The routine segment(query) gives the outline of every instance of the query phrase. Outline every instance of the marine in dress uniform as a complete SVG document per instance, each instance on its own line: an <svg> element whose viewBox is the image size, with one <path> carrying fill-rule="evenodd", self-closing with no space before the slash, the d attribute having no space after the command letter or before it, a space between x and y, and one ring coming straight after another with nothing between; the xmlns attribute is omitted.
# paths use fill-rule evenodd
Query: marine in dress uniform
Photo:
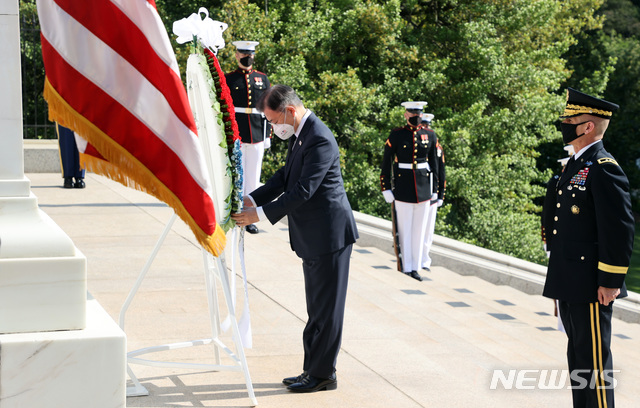
<svg viewBox="0 0 640 408"><path fill-rule="evenodd" d="M546 232L547 249L551 252L543 296L559 300L560 315L568 337L567 359L572 381L573 407L614 407L613 368L610 346L612 307L615 298L627 296L624 281L629 265L634 236L634 219L632 213L628 179L614 158L604 148L602 139L611 117L618 105L599 99L569 88L561 128L564 142L572 145L576 152L557 181L552 195L550 219Z"/></svg>
<svg viewBox="0 0 640 408"><path fill-rule="evenodd" d="M443 149L436 134L436 165L434 168L434 175L437 182L433 183L433 193L438 195L431 200L427 217L427 225L425 235L421 266L424 270L429 271L432 263L430 255L430 251L433 241L435 230L436 219L437 213L437 209L443 205L446 185L445 162ZM422 125L429 131L433 131L431 125L434 115L430 113L422 113Z"/></svg>
<svg viewBox="0 0 640 408"><path fill-rule="evenodd" d="M75 135L73 131L56 123L56 132L58 136L61 167L64 180L63 187L66 188L85 188L84 175L85 177L85 170L81 168L79 158L79 151L75 139Z"/></svg>
<svg viewBox="0 0 640 408"><path fill-rule="evenodd" d="M434 170L437 166L437 138L434 131L425 129L421 123L421 114L426 102L403 102L407 123L404 127L393 129L385 143L380 179L382 192L387 202L395 202L403 272L415 279L422 281L421 275L417 272L420 268L427 222L427 215L431 200L438 196L434 194L434 184L437 180Z"/></svg>
<svg viewBox="0 0 640 408"><path fill-rule="evenodd" d="M270 147L271 128L265 118L263 113L256 109L256 104L266 90L271 86L266 74L253 69L255 53L255 47L260 43L255 41L236 41L232 43L237 49L235 57L238 62L238 69L225 75L226 80L230 90L235 109L237 123L242 143L243 190L245 195L250 193L258 187L265 148ZM252 224L246 227L247 232L258 233L258 228Z"/></svg>

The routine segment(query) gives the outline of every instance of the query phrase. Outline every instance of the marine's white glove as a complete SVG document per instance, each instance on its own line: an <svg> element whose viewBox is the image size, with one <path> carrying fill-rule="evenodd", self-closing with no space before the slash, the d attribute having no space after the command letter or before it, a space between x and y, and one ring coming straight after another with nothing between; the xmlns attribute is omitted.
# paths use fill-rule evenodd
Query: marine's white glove
<svg viewBox="0 0 640 408"><path fill-rule="evenodd" d="M264 141L264 147L265 149L269 149L271 146L271 138L266 138Z"/></svg>
<svg viewBox="0 0 640 408"><path fill-rule="evenodd" d="M387 203L391 203L395 200L393 192L390 190L386 190L382 191L384 198Z"/></svg>
<svg viewBox="0 0 640 408"><path fill-rule="evenodd" d="M443 205L443 200L439 199L438 201L437 199L437 206L440 207Z"/></svg>

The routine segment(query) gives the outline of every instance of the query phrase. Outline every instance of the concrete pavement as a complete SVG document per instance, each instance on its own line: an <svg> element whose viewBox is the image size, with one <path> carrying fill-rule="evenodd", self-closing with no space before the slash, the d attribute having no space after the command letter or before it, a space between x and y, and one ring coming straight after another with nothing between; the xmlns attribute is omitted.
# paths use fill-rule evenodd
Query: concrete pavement
<svg viewBox="0 0 640 408"><path fill-rule="evenodd" d="M353 252L342 348L338 361L338 390L304 395L289 393L280 382L283 377L300 374L303 355L301 337L306 318L301 262L289 248L287 225L259 223L260 234L244 236L254 348L246 350L247 360L259 407L518 407L571 406L570 390L564 389L506 389L502 381L490 390L495 369L507 376L511 370L565 370L566 337L557 329L551 300L527 294L507 286L498 286L473 276L465 276L435 265L425 282L418 282L396 272L394 258L381 249L356 245ZM123 187L103 177L88 174L85 190L63 190L61 175L50 173L27 174L40 206L68 234L88 261L88 290L116 321L124 301L173 211L148 195ZM149 346L209 337L210 330L201 251L188 228L178 220L166 239L127 314L125 327L130 351ZM212 372L131 365L134 372L151 394L146 397L127 398L128 407L250 407L243 376L237 372ZM619 407L635 407L640 397L639 349L640 325L613 320L613 354L617 380L616 397ZM157 359L188 362L213 362L213 346L200 346L153 355ZM524 385L537 384L542 374L529 371ZM238 307L241 312L244 293L238 276ZM229 334L221 336L228 346L233 346Z"/></svg>

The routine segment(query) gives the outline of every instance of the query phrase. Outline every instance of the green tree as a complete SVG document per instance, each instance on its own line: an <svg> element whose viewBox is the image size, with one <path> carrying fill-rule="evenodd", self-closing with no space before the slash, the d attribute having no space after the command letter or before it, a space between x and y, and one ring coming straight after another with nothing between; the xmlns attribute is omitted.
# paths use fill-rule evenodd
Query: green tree
<svg viewBox="0 0 640 408"><path fill-rule="evenodd" d="M401 102L407 100L427 100L430 111L436 115L434 126L445 149L448 179L447 199L438 221L437 232L458 239L526 259L544 262L539 235L539 206L535 202L544 192L544 184L553 171L537 164L542 146L555 144L552 151L543 154L556 160L564 154L555 124L565 100L557 91L571 73L563 57L581 31L599 28L603 19L593 15L603 0L575 0L560 2L552 0L390 0L347 0L333 1L275 0L268 3L268 13L264 14L263 3L244 0L232 0L210 11L213 17L230 24L225 36L228 42L237 39L260 40L255 66L269 75L272 83L285 83L295 88L308 106L333 130L343 154L345 186L354 210L389 218L389 208L380 196L379 169L384 141L392 128L403 125ZM276 140L265 159L263 176L267 177L284 162L285 144ZM219 52L224 69L234 69L233 46Z"/></svg>
<svg viewBox="0 0 640 408"><path fill-rule="evenodd" d="M636 213L640 212L640 141L637 136L640 131L640 87L637 80L640 70L640 2L628 0L606 0L596 13L598 19L603 22L601 27L587 27L577 35L577 42L568 51L565 56L572 73L565 86L570 86L614 102L620 105L620 109L613 116L604 141L606 149L614 155L628 176L632 187L633 207Z"/></svg>
<svg viewBox="0 0 640 408"><path fill-rule="evenodd" d="M564 103L563 88L569 79L595 92L619 92L623 89L636 89L638 47L619 34L609 41L581 44L578 36L600 30L604 17L595 13L604 0L335 0L276 0L270 1L233 0L209 2L210 17L230 24L223 36L229 45L218 53L224 71L235 69L233 40L260 40L255 67L268 74L272 83L288 84L298 91L306 105L328 124L335 134L342 152L345 187L354 210L389 218L390 212L380 193L379 170L384 142L392 128L404 125L401 103L406 100L426 100L446 155L448 188L445 203L438 218L437 233L532 261L545 262L539 236L539 200L556 159L564 155L556 124ZM170 34L173 22L196 12L201 5L191 0L176 2L157 0L158 9ZM286 144L276 140L265 158L263 177L269 177L284 162ZM570 47L591 56L591 70L572 59ZM626 82L612 74L611 64L636 64L627 68ZM175 45L177 57L183 69L189 47ZM636 33L631 22L625 35Z"/></svg>
<svg viewBox="0 0 640 408"><path fill-rule="evenodd" d="M48 120L48 110L42 94L44 86L45 75L41 49L39 25L35 0L19 2L19 8L21 27L20 37L22 78L23 132L23 137L28 139L51 138L57 138L52 124Z"/></svg>

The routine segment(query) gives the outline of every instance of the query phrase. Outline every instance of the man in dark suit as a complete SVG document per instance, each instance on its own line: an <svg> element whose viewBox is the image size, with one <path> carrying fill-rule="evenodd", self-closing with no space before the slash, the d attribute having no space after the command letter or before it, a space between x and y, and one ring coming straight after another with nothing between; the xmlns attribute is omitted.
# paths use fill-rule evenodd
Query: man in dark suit
<svg viewBox="0 0 640 408"><path fill-rule="evenodd" d="M350 259L353 244L358 237L355 220L343 186L338 145L332 133L315 114L305 108L293 89L287 86L277 85L268 90L257 105L272 125L274 134L284 140L289 140L289 148L285 166L281 168L262 186L245 197L245 210L231 217L241 226L265 219L274 224L287 215L291 247L303 261L303 268L308 319L303 335L304 356L303 373L298 376L286 378L282 381L292 392L311 392L337 388L335 367L341 341Z"/></svg>
<svg viewBox="0 0 640 408"><path fill-rule="evenodd" d="M612 361L610 348L612 307L615 298L627 296L624 281L633 247L634 231L634 220L631 208L630 189L628 179L614 158L604 149L602 140L612 115L619 106L569 88L561 128L564 142L573 146L575 153L556 183L551 208L554 212L547 217L549 225L545 227L547 244L550 256L543 296L559 300L560 315L568 337L567 359L571 376L574 407L614 407Z"/></svg>
<svg viewBox="0 0 640 408"><path fill-rule="evenodd" d="M245 195L249 194L257 188L259 184L264 152L265 148L270 148L271 129L262 112L256 108L256 104L266 90L271 86L267 75L254 69L255 49L259 43L255 41L234 41L233 44L237 50L235 56L239 68L225 75L226 80L229 87L235 109L235 115L242 144L243 191ZM247 232L254 234L259 232L255 225L251 224L245 227Z"/></svg>

